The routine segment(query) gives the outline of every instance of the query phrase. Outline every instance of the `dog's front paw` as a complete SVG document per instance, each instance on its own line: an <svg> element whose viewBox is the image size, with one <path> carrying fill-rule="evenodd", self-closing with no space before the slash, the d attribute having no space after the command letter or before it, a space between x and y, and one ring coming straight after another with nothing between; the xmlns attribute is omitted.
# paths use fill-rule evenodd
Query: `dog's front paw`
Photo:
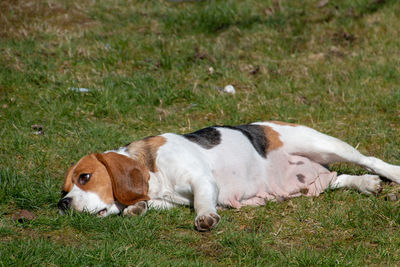
<svg viewBox="0 0 400 267"><path fill-rule="evenodd" d="M195 226L196 230L201 231L199 232L209 231L217 225L220 220L220 216L218 214L214 213L211 213L207 215L201 215L196 217L195 222Z"/></svg>
<svg viewBox="0 0 400 267"><path fill-rule="evenodd" d="M375 195L381 192L382 190L381 180L380 180L379 176L375 175L367 175L369 174L361 176L359 177L363 179L362 180L360 184L359 189L362 193L367 194L373 194Z"/></svg>
<svg viewBox="0 0 400 267"><path fill-rule="evenodd" d="M131 205L127 207L123 210L123 214L124 216L131 215L144 215L147 211L148 208L147 203L146 201L139 201L139 202L133 205Z"/></svg>

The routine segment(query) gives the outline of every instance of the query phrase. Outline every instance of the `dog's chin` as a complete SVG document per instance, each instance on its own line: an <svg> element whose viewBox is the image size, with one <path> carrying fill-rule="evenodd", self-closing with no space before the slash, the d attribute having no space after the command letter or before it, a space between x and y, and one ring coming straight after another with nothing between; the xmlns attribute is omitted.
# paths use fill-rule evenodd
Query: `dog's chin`
<svg viewBox="0 0 400 267"><path fill-rule="evenodd" d="M60 215L64 215L70 211L89 213L97 216L98 217L106 217L113 214L120 214L121 212L125 207L125 206L117 202L115 202L103 208L99 207L94 209L89 209L86 207L81 208L77 207L73 207L70 209L65 210L61 209L58 210L58 211Z"/></svg>

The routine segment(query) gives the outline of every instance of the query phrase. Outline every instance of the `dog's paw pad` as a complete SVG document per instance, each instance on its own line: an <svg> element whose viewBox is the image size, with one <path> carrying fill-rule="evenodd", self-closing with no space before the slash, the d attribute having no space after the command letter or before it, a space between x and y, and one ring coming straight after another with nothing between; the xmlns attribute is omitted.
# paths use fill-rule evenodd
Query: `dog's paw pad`
<svg viewBox="0 0 400 267"><path fill-rule="evenodd" d="M195 221L195 227L199 232L209 231L219 223L220 217L219 215L214 213L209 213L211 214L207 215L198 216Z"/></svg>

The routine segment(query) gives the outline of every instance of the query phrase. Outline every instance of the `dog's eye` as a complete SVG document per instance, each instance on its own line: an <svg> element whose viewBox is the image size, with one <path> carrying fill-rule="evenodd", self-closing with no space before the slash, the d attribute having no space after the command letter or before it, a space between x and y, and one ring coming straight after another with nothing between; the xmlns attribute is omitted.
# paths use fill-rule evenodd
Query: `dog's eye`
<svg viewBox="0 0 400 267"><path fill-rule="evenodd" d="M85 185L90 179L91 178L91 174L87 173L83 173L79 175L79 177L78 181L81 185Z"/></svg>

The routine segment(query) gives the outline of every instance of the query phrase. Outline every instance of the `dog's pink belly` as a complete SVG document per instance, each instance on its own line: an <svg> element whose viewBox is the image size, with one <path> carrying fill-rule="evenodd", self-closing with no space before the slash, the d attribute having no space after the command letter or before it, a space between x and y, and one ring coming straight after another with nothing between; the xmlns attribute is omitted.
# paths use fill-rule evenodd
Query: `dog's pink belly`
<svg viewBox="0 0 400 267"><path fill-rule="evenodd" d="M216 177L220 192L218 201L219 205L237 208L248 205L255 206L263 205L266 200L283 200L289 198L303 195L310 196L317 196L329 187L336 179L336 173L330 171L319 164L301 156L290 155L283 151L276 151L276 153L271 153L263 165L254 166L250 171L237 170L235 171L216 172ZM231 169L236 170L235 165Z"/></svg>

